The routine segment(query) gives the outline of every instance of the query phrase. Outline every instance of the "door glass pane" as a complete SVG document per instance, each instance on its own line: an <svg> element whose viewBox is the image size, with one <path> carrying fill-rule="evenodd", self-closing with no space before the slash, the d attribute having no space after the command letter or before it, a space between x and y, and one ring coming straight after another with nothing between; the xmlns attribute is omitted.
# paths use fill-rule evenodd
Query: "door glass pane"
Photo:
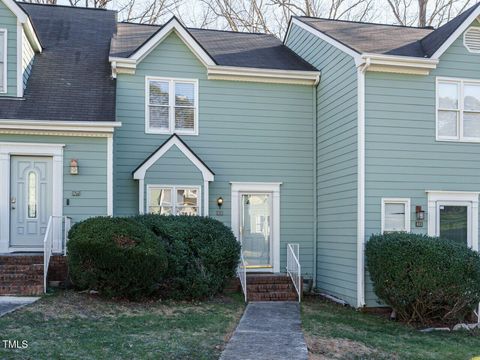
<svg viewBox="0 0 480 360"><path fill-rule="evenodd" d="M459 243L464 245L468 245L468 206L453 206L441 205L439 210L440 216L440 237L452 240Z"/></svg>
<svg viewBox="0 0 480 360"><path fill-rule="evenodd" d="M36 218L37 216L37 177L35 172L31 171L28 175L28 209L27 214L28 218Z"/></svg>
<svg viewBox="0 0 480 360"><path fill-rule="evenodd" d="M439 108L444 109L458 109L458 84L452 83L439 83L438 92L438 99Z"/></svg>
<svg viewBox="0 0 480 360"><path fill-rule="evenodd" d="M385 217L384 222L385 220L384 229L386 231L406 231L405 216L405 204L401 203L385 203Z"/></svg>
<svg viewBox="0 0 480 360"><path fill-rule="evenodd" d="M270 194L243 194L241 200L241 240L243 253L247 266L270 267L272 263L270 251L271 238L270 219L271 215L270 198Z"/></svg>
<svg viewBox="0 0 480 360"><path fill-rule="evenodd" d="M148 213L151 213L164 215L168 215L172 214L172 190L167 188L150 188L149 205Z"/></svg>
<svg viewBox="0 0 480 360"><path fill-rule="evenodd" d="M438 111L438 136L446 136L453 137L457 136L457 123L458 113L455 111Z"/></svg>

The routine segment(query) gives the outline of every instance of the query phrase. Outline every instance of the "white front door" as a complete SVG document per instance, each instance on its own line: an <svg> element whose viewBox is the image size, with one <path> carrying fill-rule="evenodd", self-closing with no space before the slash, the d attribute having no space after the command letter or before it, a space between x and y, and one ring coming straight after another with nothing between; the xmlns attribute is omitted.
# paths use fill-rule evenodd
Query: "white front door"
<svg viewBox="0 0 480 360"><path fill-rule="evenodd" d="M267 270L272 270L273 267L271 227L272 228L272 193L241 193L240 206L240 241L242 245L243 255L248 269Z"/></svg>
<svg viewBox="0 0 480 360"><path fill-rule="evenodd" d="M52 214L52 157L28 156L11 156L10 187L10 248L21 250L34 250L43 248L43 240L48 223L49 218Z"/></svg>

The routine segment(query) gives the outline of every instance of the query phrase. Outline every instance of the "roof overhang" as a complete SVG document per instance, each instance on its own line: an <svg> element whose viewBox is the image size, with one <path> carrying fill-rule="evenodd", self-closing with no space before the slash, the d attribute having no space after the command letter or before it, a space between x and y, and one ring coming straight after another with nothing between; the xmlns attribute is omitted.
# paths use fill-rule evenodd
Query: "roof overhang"
<svg viewBox="0 0 480 360"><path fill-rule="evenodd" d="M97 121L77 121L33 120L9 119L0 119L0 131L21 132L27 132L31 131L40 132L62 132L92 134L110 134L114 132L114 129L121 126L121 122Z"/></svg>
<svg viewBox="0 0 480 360"><path fill-rule="evenodd" d="M378 54L363 53L360 58L362 59L360 63L367 71L397 73L419 75L428 75L431 70L435 69L439 61L437 59L421 58L402 56L397 56Z"/></svg>
<svg viewBox="0 0 480 360"><path fill-rule="evenodd" d="M193 37L178 19L174 17L162 27L131 55L127 58L119 57L109 57L112 68L112 75L115 79L118 74L135 74L137 65L159 44L173 32L180 37L185 44L207 69L209 79L214 80L226 80L256 82L279 83L310 85L316 85L320 77L320 72L316 71L306 71L286 70L225 66L218 65L213 59Z"/></svg>
<svg viewBox="0 0 480 360"><path fill-rule="evenodd" d="M215 80L247 81L254 82L281 83L304 85L314 85L318 84L320 77L320 71L307 71L285 70L240 67L226 66L220 66L216 65L207 67L208 73L208 79Z"/></svg>
<svg viewBox="0 0 480 360"><path fill-rule="evenodd" d="M1 0L10 11L16 16L19 23L22 24L25 33L33 48L37 52L42 52L42 47L29 16L14 0Z"/></svg>
<svg viewBox="0 0 480 360"><path fill-rule="evenodd" d="M356 66L361 68L365 71L383 72L422 75L428 75L431 70L436 68L439 59L424 58L404 56L369 53L361 53L321 31L318 30L296 18L292 18L286 35L284 41L286 43L290 34L291 26L295 25L307 31L352 57Z"/></svg>
<svg viewBox="0 0 480 360"><path fill-rule="evenodd" d="M147 170L152 166L166 153L175 145L193 164L202 174L204 181L213 181L215 175L201 159L175 134L174 134L168 139L155 151L141 164L133 171L133 178L136 180L144 180Z"/></svg>

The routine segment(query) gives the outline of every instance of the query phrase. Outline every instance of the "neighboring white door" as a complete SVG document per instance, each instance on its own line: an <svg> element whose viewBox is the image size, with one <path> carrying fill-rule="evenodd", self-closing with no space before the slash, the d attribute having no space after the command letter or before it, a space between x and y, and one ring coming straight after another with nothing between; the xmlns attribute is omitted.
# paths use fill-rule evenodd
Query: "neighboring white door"
<svg viewBox="0 0 480 360"><path fill-rule="evenodd" d="M11 156L11 163L10 206L10 247L20 249L39 249L43 248L43 240L48 223L49 218L52 213L52 157L28 156Z"/></svg>
<svg viewBox="0 0 480 360"><path fill-rule="evenodd" d="M257 270L272 271L273 267L273 246L271 233L272 225L272 193L240 193L240 241L242 245L243 256L248 269Z"/></svg>
<svg viewBox="0 0 480 360"><path fill-rule="evenodd" d="M457 201L437 201L437 222L436 226L437 232L437 236L448 239L469 247L472 247L472 206L471 202Z"/></svg>

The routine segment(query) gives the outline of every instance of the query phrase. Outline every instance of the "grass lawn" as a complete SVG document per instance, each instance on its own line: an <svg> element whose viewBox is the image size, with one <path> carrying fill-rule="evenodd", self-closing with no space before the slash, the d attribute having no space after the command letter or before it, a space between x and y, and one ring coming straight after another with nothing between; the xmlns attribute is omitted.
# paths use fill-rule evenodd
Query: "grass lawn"
<svg viewBox="0 0 480 360"><path fill-rule="evenodd" d="M392 322L385 318L375 315L360 313L352 309L318 299L307 298L302 305L302 317L303 327L309 350L311 359L446 359L450 360L459 359L471 359L474 355L480 356L480 330L475 333L465 332L446 332L424 333L400 323Z"/></svg>
<svg viewBox="0 0 480 360"><path fill-rule="evenodd" d="M217 359L240 317L244 308L241 295L223 296L210 301L194 303L188 302L161 302L139 303L117 302L103 300L96 297L69 291L62 291L44 297L36 303L0 318L0 340L28 340L28 348L21 350L6 350L0 342L0 359L168 359Z"/></svg>

